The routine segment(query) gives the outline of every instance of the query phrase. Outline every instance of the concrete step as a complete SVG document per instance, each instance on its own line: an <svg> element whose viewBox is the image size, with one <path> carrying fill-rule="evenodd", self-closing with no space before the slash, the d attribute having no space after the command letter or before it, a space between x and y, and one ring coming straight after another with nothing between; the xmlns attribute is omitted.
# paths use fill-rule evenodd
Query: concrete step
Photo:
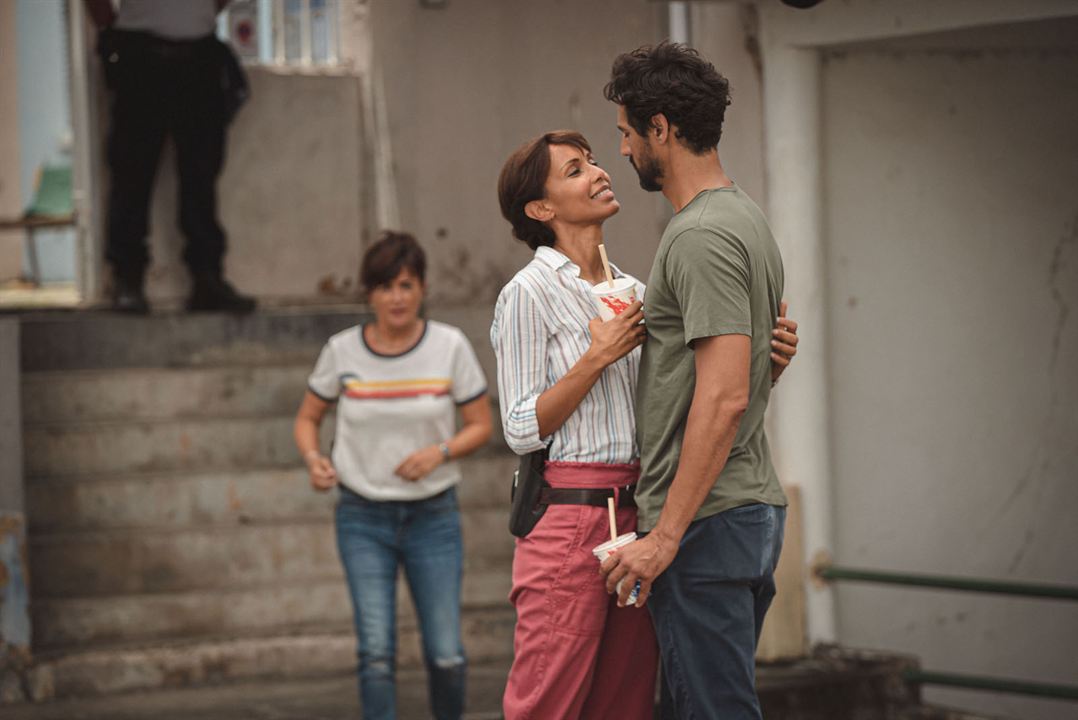
<svg viewBox="0 0 1078 720"><path fill-rule="evenodd" d="M48 424L73 425L102 422L124 422L246 416L294 416L303 398L314 361L299 364L210 367L142 368L24 373L21 382L23 427L31 427ZM497 415L496 401L492 407Z"/></svg>
<svg viewBox="0 0 1078 720"><path fill-rule="evenodd" d="M25 475L30 478L93 474L124 474L145 472L196 471L238 468L243 469L281 467L295 464L298 458L292 435L293 418L289 416L247 416L166 421L99 423L75 425L49 425L27 428L24 434ZM332 434L332 423L323 423L323 446L328 448Z"/></svg>
<svg viewBox="0 0 1078 720"><path fill-rule="evenodd" d="M319 350L330 336L371 316L364 305L336 305L319 307L264 308L250 315L161 313L140 317L93 311L31 313L20 316L21 364L23 372L228 365L250 366L254 364L312 364Z"/></svg>
<svg viewBox="0 0 1078 720"><path fill-rule="evenodd" d="M265 678L323 677L337 673L351 673L355 667L355 640L351 632L342 629L335 631L170 643L137 648L80 651L51 655L39 654L32 680L36 700L73 697L90 697L113 693ZM470 663L506 665L512 654L512 630L515 617L511 607L466 613L461 621L466 650ZM403 670L418 668L423 663L416 626L401 625L398 638L398 667Z"/></svg>
<svg viewBox="0 0 1078 720"><path fill-rule="evenodd" d="M338 573L338 559L332 518L315 521L213 526L167 530L117 530L30 535L30 565L34 570L34 599L50 599L150 593L249 586L272 583L301 584L308 579L329 577ZM506 531L508 508L478 508L464 511L462 521L466 556L469 562L507 565L513 549L512 537Z"/></svg>
<svg viewBox="0 0 1078 720"><path fill-rule="evenodd" d="M195 717L219 720L327 720L358 716L354 679L349 673L327 677L263 680L147 692L4 707L5 717L14 720L159 720L188 720ZM804 691L816 684L830 687L829 677L820 674L812 659L777 668L765 665L757 666L757 684L766 719L776 720L992 720L985 714L920 706L915 697L883 698L844 678L834 703L815 703ZM468 676L468 702L464 720L495 720L501 717L500 700L509 667L508 661L471 664ZM426 678L420 669L399 671L400 718L422 718L428 713ZM905 684L896 672L889 679L896 690ZM789 682L773 682L772 675L783 675Z"/></svg>
<svg viewBox="0 0 1078 720"><path fill-rule="evenodd" d="M30 479L85 475L124 475L134 473L198 472L227 469L279 468L296 464L298 457L292 434L294 417L290 414L285 416L264 416L254 415L131 422L53 423L26 428L23 439L25 475ZM498 421L491 439L477 454L508 454ZM328 451L334 434L334 419L330 417L322 424L322 447Z"/></svg>
<svg viewBox="0 0 1078 720"><path fill-rule="evenodd" d="M26 373L22 378L22 412L24 427L56 422L72 424L92 422L178 419L229 416L281 416L294 415L304 395L307 378L313 365L313 358L310 363L273 366L182 368L137 368L118 370L91 370Z"/></svg>
<svg viewBox="0 0 1078 720"><path fill-rule="evenodd" d="M36 649L101 647L107 645L160 642L195 637L235 637L334 627L351 628L352 610L343 574L339 571L334 576L297 583L274 583L252 588L34 601L32 616ZM507 565L477 567L473 560L465 570L462 597L465 613L507 607L512 573ZM398 584L397 595L398 616L404 627L416 625L412 602L402 571Z"/></svg>
<svg viewBox="0 0 1078 720"><path fill-rule="evenodd" d="M35 536L61 531L103 530L140 527L163 529L217 525L323 520L331 516L337 493L319 493L310 489L305 467L290 467L183 474L82 475L53 480L35 480L26 487L27 508ZM463 479L457 490L462 508L508 508L511 477L517 465L516 457L503 453L473 456L459 460Z"/></svg>
<svg viewBox="0 0 1078 720"><path fill-rule="evenodd" d="M143 318L96 311L26 313L20 316L21 362L22 372L193 367L234 365L248 367L258 364L278 365L295 363L309 367L329 336L372 317L367 306L356 304L326 306L263 308L248 316L157 312ZM490 383L494 385L494 359L488 338L493 311L493 303L481 305L441 306L430 309L429 317L459 327L472 343Z"/></svg>
<svg viewBox="0 0 1078 720"><path fill-rule="evenodd" d="M154 690L32 704L24 703L4 708L4 720L190 720L337 720L361 717L354 674L345 673L299 679L253 680L188 688ZM469 663L467 679L467 699L463 720L498 720L502 719L501 700L509 667L508 660L487 664ZM429 717L427 674L424 669L414 668L397 672L398 700L398 717L405 719Z"/></svg>

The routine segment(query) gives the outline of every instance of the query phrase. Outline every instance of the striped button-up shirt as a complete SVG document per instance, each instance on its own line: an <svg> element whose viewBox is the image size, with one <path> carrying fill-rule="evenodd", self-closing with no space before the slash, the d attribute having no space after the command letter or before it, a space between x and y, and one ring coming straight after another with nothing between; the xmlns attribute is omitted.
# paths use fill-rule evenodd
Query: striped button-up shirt
<svg viewBox="0 0 1078 720"><path fill-rule="evenodd" d="M540 246L533 259L502 290L497 301L490 337L497 359L499 396L505 440L514 453L522 454L549 446L549 460L609 463L629 463L639 457L635 436L634 399L641 351L639 347L606 369L565 423L549 437L540 437L536 412L536 399L575 366L591 344L588 322L598 315L588 282L579 277L579 267L553 248ZM643 298L644 285L636 280L638 297ZM615 277L627 276L611 265Z"/></svg>

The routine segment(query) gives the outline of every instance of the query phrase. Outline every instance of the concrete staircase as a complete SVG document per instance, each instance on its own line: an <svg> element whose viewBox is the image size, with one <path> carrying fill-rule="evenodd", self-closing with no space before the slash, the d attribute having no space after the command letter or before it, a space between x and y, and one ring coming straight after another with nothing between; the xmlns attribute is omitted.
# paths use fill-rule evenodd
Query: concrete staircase
<svg viewBox="0 0 1078 720"><path fill-rule="evenodd" d="M355 662L350 606L337 556L332 519L333 496L311 492L291 439L292 420L316 354L329 335L356 322L360 308L266 310L250 317L164 315L138 319L91 313L29 316L22 323L24 458L32 585L31 598L38 699L264 677L292 677L350 671ZM461 497L465 529L464 640L473 664L509 665L513 611L507 601L512 541L506 530L507 483L516 462L499 438L465 462ZM416 622L402 581L400 611L400 667L416 667L420 661ZM486 314L460 310L445 313L447 321L463 326L489 370Z"/></svg>

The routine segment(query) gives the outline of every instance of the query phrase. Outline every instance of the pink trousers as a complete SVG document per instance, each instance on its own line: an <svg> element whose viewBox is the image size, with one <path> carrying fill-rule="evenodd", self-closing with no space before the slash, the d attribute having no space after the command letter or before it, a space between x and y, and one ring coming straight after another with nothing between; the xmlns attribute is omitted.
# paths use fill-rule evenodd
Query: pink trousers
<svg viewBox="0 0 1078 720"><path fill-rule="evenodd" d="M579 505L551 505L531 534L516 541L510 599L517 613L514 641L514 658L503 700L505 720L652 720L658 651L649 610L617 607L615 595L608 595L592 548L611 539L607 508ZM636 465L548 462L545 479L554 487L591 488L614 488L635 483L639 473ZM617 534L636 530L636 511L632 508L617 509Z"/></svg>

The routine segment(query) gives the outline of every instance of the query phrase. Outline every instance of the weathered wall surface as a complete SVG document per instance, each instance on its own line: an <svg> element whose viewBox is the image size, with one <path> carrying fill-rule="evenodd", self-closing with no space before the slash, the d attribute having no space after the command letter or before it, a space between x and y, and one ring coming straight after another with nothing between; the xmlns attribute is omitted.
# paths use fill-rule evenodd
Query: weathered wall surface
<svg viewBox="0 0 1078 720"><path fill-rule="evenodd" d="M19 364L19 320L13 317L0 317L0 704L19 696L21 673L28 661L30 648L29 591L26 557L26 524L24 506Z"/></svg>
<svg viewBox="0 0 1078 720"><path fill-rule="evenodd" d="M372 11L375 51L383 69L402 221L431 250L431 297L438 301L492 303L503 283L531 258L526 246L514 240L497 206L496 183L504 159L525 140L550 129L573 128L582 131L592 144L598 161L609 173L623 209L605 225L611 259L629 272L645 278L667 215L663 197L641 191L633 169L619 155L615 107L601 96L615 55L664 38L666 6L641 0L603 0L589 3L455 0L442 9L424 9L417 3L374 0Z"/></svg>
<svg viewBox="0 0 1078 720"><path fill-rule="evenodd" d="M836 557L846 564L909 571L1078 584L1072 548L1078 543L1076 465L1078 461L1078 384L1072 371L1078 362L1078 195L1078 138L1069 119L1078 116L1078 54L1073 35L1055 23L987 30L827 53L823 72L825 233L828 238L835 475ZM1071 683L1078 672L1078 624L1073 607L1048 602L849 585L838 588L838 631L842 643L916 653L926 668ZM932 700L1025 718L1058 718L1071 711L1067 705L1014 697L929 689Z"/></svg>
<svg viewBox="0 0 1078 720"><path fill-rule="evenodd" d="M598 160L611 173L623 210L606 225L611 257L629 272L645 276L668 212L662 197L640 191L633 169L619 157L614 108L601 94L615 54L665 37L665 6L641 0L573 4L458 0L439 10L383 0L372 3L370 35L381 70L402 227L415 233L430 252L431 299L436 302L491 303L503 283L530 258L525 247L513 240L497 208L496 180L503 161L521 142L547 129L578 128L593 142ZM361 95L357 78L289 75L254 69L251 73L253 97L231 130L228 162L220 186L221 216L231 239L226 271L239 288L266 297L307 299L345 290L346 279L355 279L363 238L368 149L363 147ZM168 153L159 172L153 209L151 299L173 301L184 296L187 280L181 257L183 239L175 225L175 182Z"/></svg>
<svg viewBox="0 0 1078 720"><path fill-rule="evenodd" d="M720 159L727 173L740 186L766 211L763 133L763 118L760 50L757 37L758 21L754 7L735 3L691 3L691 42L730 82L731 104L726 113L719 148Z"/></svg>
<svg viewBox="0 0 1078 720"><path fill-rule="evenodd" d="M254 68L248 70L253 95L229 131L226 167L219 183L220 217L228 235L227 275L240 290L265 298L331 298L354 290L360 257L363 174L360 152L361 140L359 80L355 75L299 75ZM167 149L159 166L152 211L150 244L153 259L147 282L151 300L174 301L185 297L189 282L182 256L184 239L177 225L177 184L171 147Z"/></svg>
<svg viewBox="0 0 1078 720"><path fill-rule="evenodd" d="M0 513L6 511L23 512L21 421L19 381L20 366L19 361L19 322L17 317L0 317L0 472Z"/></svg>

